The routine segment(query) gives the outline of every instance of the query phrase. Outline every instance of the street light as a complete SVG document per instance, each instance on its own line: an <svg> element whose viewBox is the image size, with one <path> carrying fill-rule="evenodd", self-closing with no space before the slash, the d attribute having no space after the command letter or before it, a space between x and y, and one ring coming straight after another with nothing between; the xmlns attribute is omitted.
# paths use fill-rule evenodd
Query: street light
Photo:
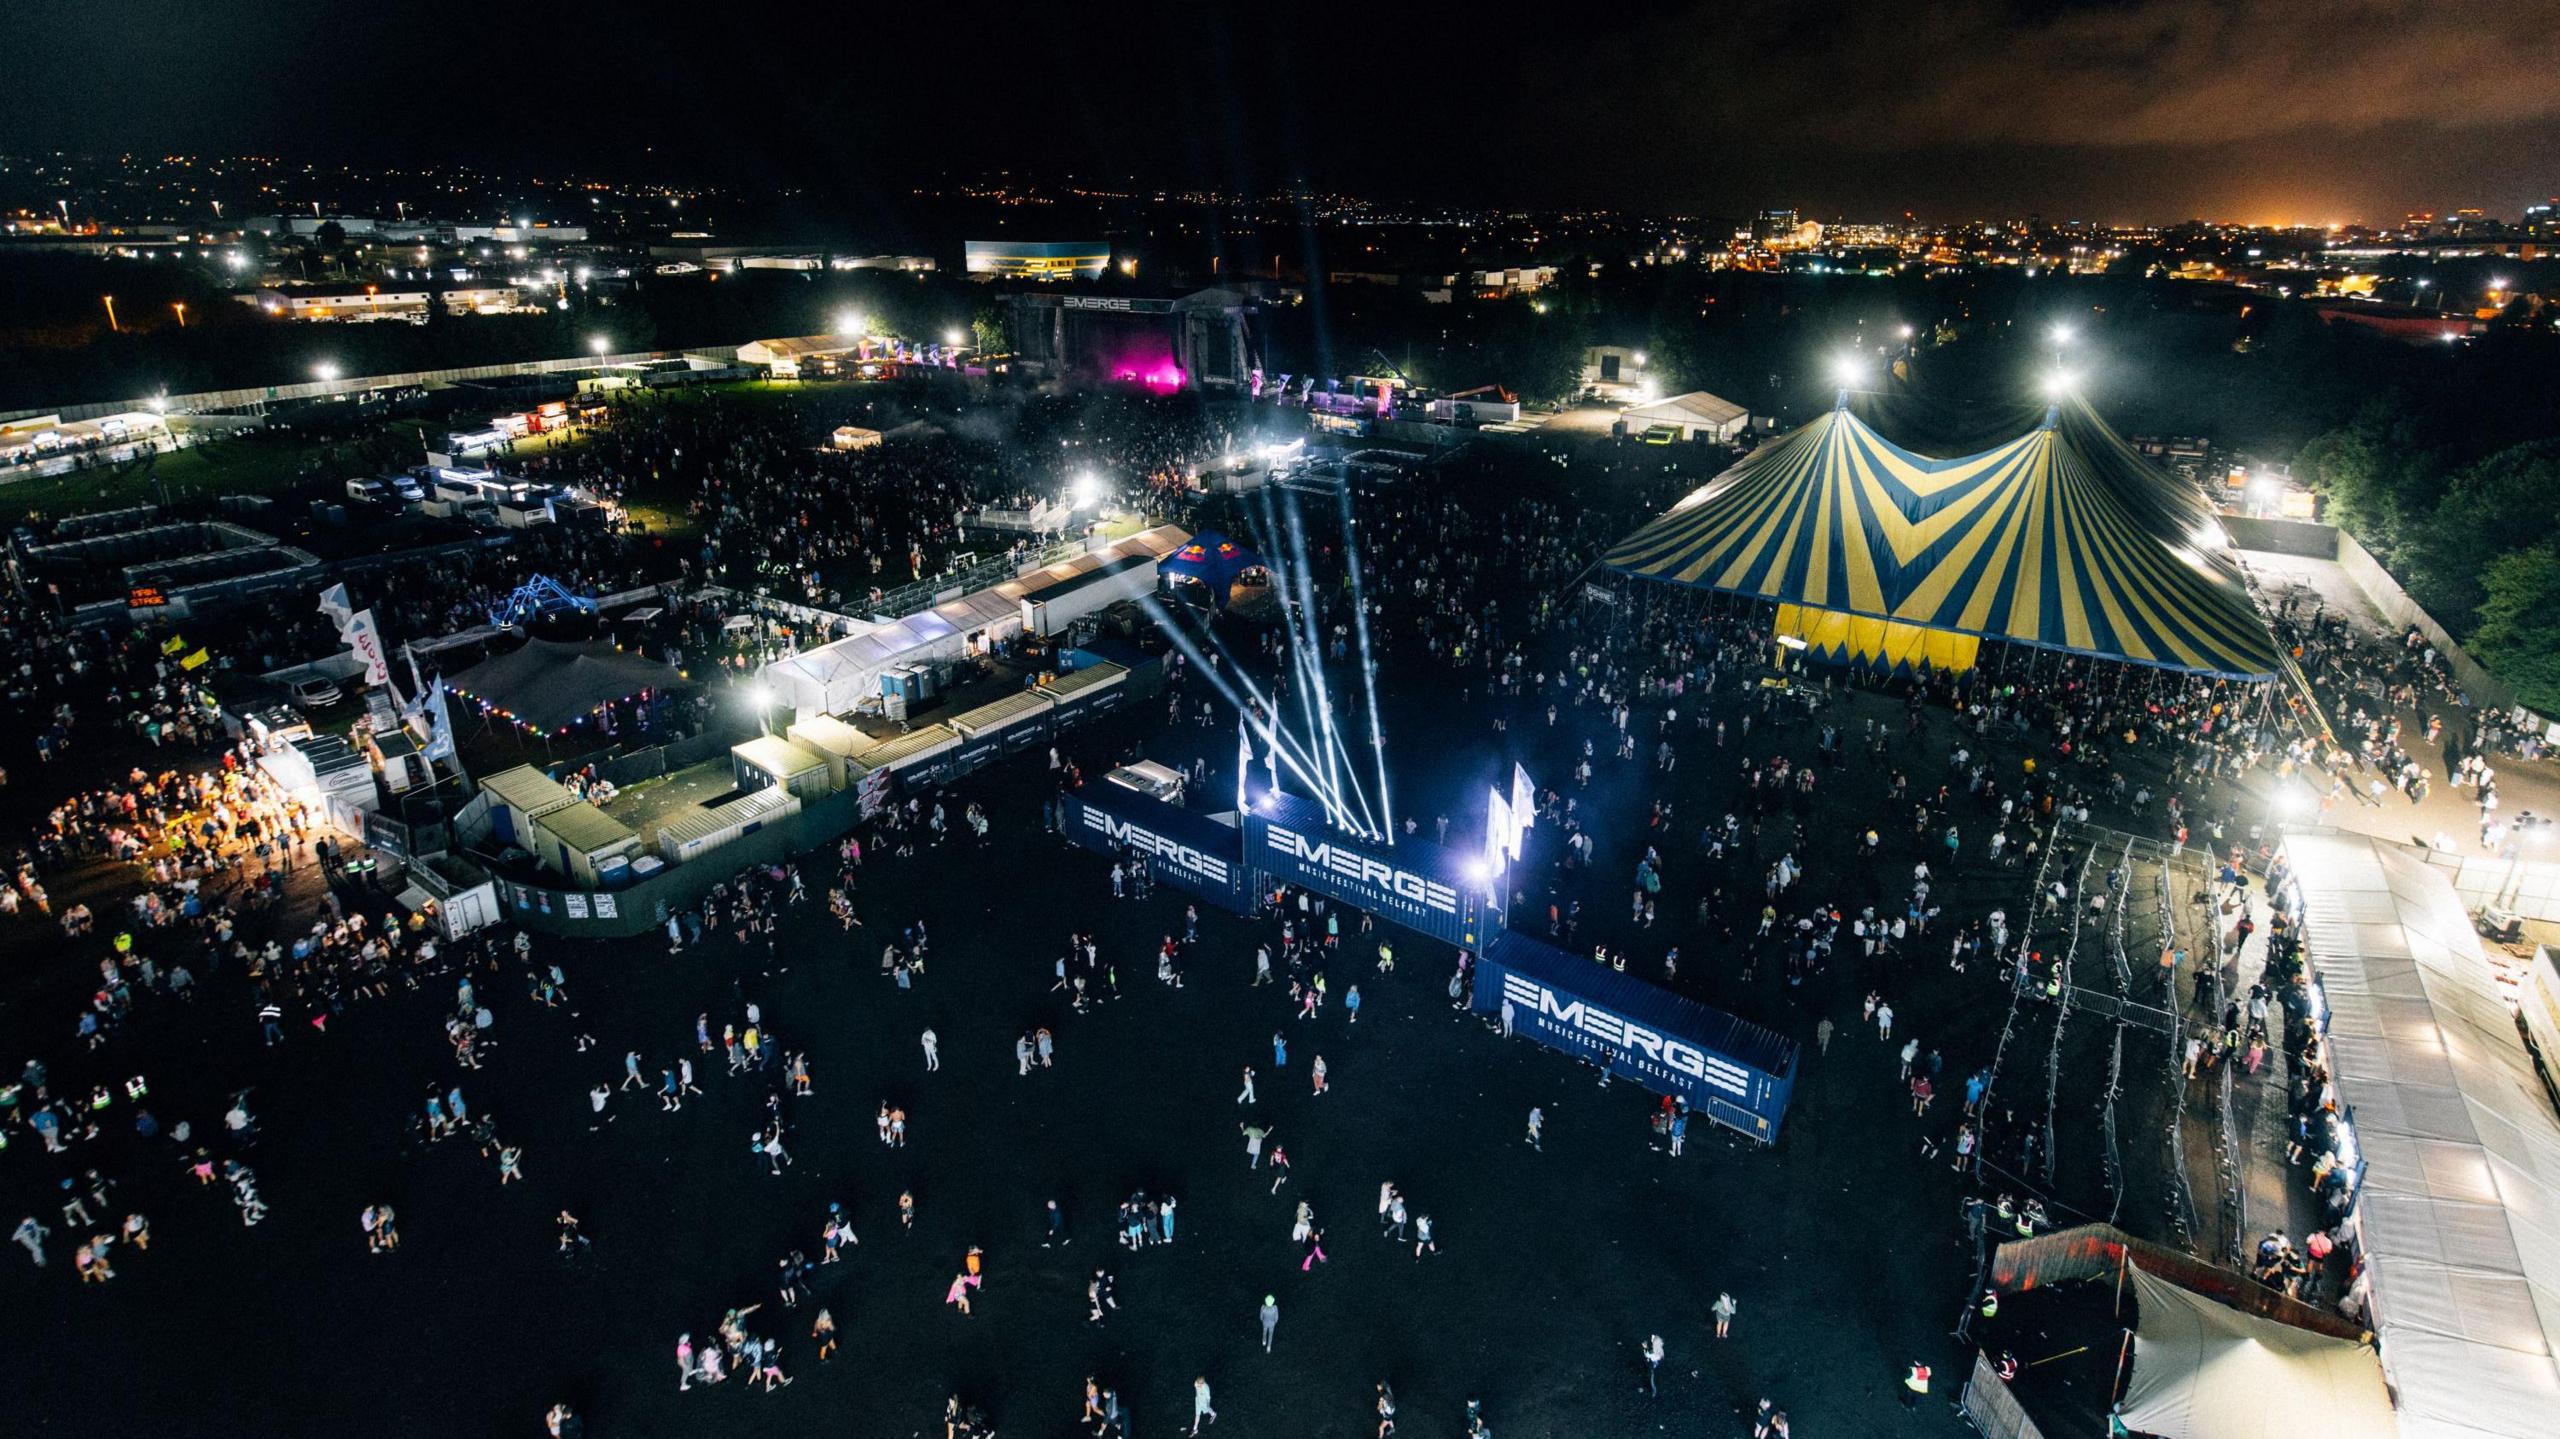
<svg viewBox="0 0 2560 1439"><path fill-rule="evenodd" d="M120 325L117 318L114 306L114 296L110 294L102 296L102 300L105 307L112 331L120 333Z"/></svg>
<svg viewBox="0 0 2560 1439"><path fill-rule="evenodd" d="M186 327L186 306L184 302L171 302L182 331Z"/></svg>

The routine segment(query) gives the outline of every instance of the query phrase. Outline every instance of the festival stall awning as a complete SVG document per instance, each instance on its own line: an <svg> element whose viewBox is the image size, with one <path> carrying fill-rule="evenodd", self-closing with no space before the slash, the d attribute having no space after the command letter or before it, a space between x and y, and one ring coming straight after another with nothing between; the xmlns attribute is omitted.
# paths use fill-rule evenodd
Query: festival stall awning
<svg viewBox="0 0 2560 1439"><path fill-rule="evenodd" d="M572 643L535 638L515 650L494 656L442 680L446 688L508 721L544 733L557 733L612 703L648 692L683 687L682 675L674 667L600 642Z"/></svg>
<svg viewBox="0 0 2560 1439"><path fill-rule="evenodd" d="M2319 1435L2323 1439L2395 1439L2399 1432L2374 1352L2358 1343L2311 1332L2233 1309L2149 1274L2137 1265L2130 1270L2138 1311L2130 1380L2117 1412L2127 1430L2168 1439L2260 1439L2273 1435Z"/></svg>
<svg viewBox="0 0 2560 1439"><path fill-rule="evenodd" d="M2200 674L2252 680L2271 678L2280 667L2276 647L2224 552L2228 543L2201 502L2181 499L2181 482L2146 465L2083 406L2074 404L2026 435L1979 454L1935 460L1897 446L1843 408L1766 444L1609 550L1601 563L1631 576L1738 594L1869 622L1845 647L1875 659L1895 626L1997 640Z"/></svg>

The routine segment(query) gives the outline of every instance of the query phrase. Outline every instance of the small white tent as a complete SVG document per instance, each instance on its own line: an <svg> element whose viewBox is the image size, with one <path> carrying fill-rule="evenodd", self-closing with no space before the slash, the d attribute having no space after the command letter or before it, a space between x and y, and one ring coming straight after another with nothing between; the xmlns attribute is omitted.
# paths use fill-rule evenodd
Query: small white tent
<svg viewBox="0 0 2560 1439"><path fill-rule="evenodd" d="M2398 1427L2376 1355L2365 1346L2242 1312L2148 1274L2136 1264L2131 1270L2139 1310L2130 1383L2116 1413L2128 1430L2169 1439L2259 1439L2275 1435L2319 1435L2323 1439L2397 1439Z"/></svg>

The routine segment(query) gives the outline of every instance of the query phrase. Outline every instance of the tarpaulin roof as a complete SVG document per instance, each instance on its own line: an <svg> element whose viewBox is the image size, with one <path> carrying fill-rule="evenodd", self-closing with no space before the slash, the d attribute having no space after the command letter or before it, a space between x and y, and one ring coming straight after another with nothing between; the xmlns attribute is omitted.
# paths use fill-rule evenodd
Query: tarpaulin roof
<svg viewBox="0 0 2560 1439"><path fill-rule="evenodd" d="M1629 575L2170 669L2244 679L2269 679L2280 667L2276 647L2226 554L2227 542L2193 487L2149 466L2081 403L2057 407L2036 430L1980 454L1934 460L1898 446L1842 408L1766 444L1607 551L1603 565Z"/></svg>
<svg viewBox="0 0 2560 1439"><path fill-rule="evenodd" d="M2364 1166L2353 1215L2371 1286L2370 1317L2397 1402L2403 1439L2549 1435L2560 1408L2560 1128L2466 912L2447 877L2414 853L2358 835L2296 835L2284 843L2303 901L2305 950L2329 1013L2325 1027L2334 1080Z"/></svg>
<svg viewBox="0 0 2560 1439"><path fill-rule="evenodd" d="M2319 1435L2323 1439L2393 1439L2397 1432L2377 1357L2362 1345L2250 1315L2181 1288L2136 1266L2130 1270L2139 1309L2130 1380L2116 1412L2128 1430L2169 1439L2260 1439L2272 1435Z"/></svg>
<svg viewBox="0 0 2560 1439"><path fill-rule="evenodd" d="M562 729L605 704L651 690L677 687L685 683L676 668L599 642L571 643L535 638L513 651L491 657L442 681L449 689L492 706L518 723L546 731Z"/></svg>
<svg viewBox="0 0 2560 1439"><path fill-rule="evenodd" d="M1621 417L1631 425L1672 424L1699 427L1725 428L1749 417L1745 407L1705 391L1694 391L1626 410Z"/></svg>

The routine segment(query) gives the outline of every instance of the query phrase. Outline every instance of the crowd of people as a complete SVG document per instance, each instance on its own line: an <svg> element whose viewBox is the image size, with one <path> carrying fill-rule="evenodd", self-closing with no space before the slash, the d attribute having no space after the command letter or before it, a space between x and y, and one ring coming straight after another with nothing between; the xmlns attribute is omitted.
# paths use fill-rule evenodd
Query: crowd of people
<svg viewBox="0 0 2560 1439"><path fill-rule="evenodd" d="M1232 1317L1268 1354L1288 1347L1278 1319L1339 1266L1464 1264L1504 1242L1465 1193L1341 1155L1333 1113L1382 1089L1378 1014L1471 999L1472 955L1417 978L1375 917L1303 889L1271 891L1241 930L1205 925L1193 898L1157 889L1139 855L1091 871L1094 905L1142 910L1154 942L1117 951L1086 922L1002 973L953 973L913 891L866 877L865 863L991 846L980 800L909 795L832 850L754 865L656 919L667 964L726 977L725 1001L600 1024L582 950L500 924L454 940L345 872L320 816L279 789L247 742L218 741L186 670L147 637L76 631L39 603L3 600L26 641L10 673L20 765L79 777L45 796L0 901L0 923L77 959L47 1050L0 1091L0 1141L43 1157L46 1201L12 1236L49 1278L59 1252L84 1284L163 1258L133 1178L156 1170L220 1192L245 1227L307 1214L259 1185L257 1089L194 1083L195 1113L166 1107L156 1017L204 1004L243 1017L262 1051L333 1045L354 1025L437 1038L437 1074L397 1119L411 1163L468 1165L491 1190L544 1194L575 1135L490 1102L490 1063L527 1019L569 1045L584 1078L564 1091L597 1144L643 1129L720 1154L790 1208L791 1245L734 1266L733 1304L690 1307L674 1342L680 1393L742 1381L771 1395L833 1361L853 1303L923 1323L934 1294L856 1295L843 1277L867 1227L933 1247L941 1308L975 1319L1040 1302L1107 1328L1145 1311L1138 1278L1193 1247L1199 1193L1244 1147L1250 1202L1295 1259ZM2056 1182L2056 1146L2090 1146L2017 1095L2002 1041L2019 1014L2053 1025L2073 976L2047 937L2136 903L2130 879L2086 835L2099 822L2205 857L2247 908L2252 868L2282 888L2260 792L2307 773L2332 802L2424 801L2438 778L2478 795L2488 844L2500 767L2532 761L2532 736L2458 707L2441 661L2414 635L2383 642L2288 603L2274 610L2318 701L2060 656L1997 652L1969 672L1779 672L1766 611L1695 593L1572 587L1593 553L1696 476L1648 446L1557 447L1530 462L1476 451L1359 497L1356 529L1310 503L1298 627L1229 622L1204 639L1217 669L1249 672L1279 714L1320 667L1339 720L1443 740L1402 830L1452 843L1445 771L1520 761L1540 780L1532 853L1510 877L1510 922L1678 994L1733 1009L1804 1042L1806 1065L1840 1069L1886 1136L1873 1162L1916 1193L1964 1201L2001 1236L2031 1234L2079 1212ZM465 626L529 572L593 592L666 577L835 607L938 573L966 548L965 511L1050 484L1063 463L1102 466L1176 516L1254 526L1257 508L1215 509L1186 479L1234 438L1206 409L1130 398L1103 405L1029 401L993 436L960 419L875 450L822 451L811 401L637 407L547 468L616 496L679 494L698 535L674 555L632 530L551 536L370 582L389 629L419 637ZM997 1236L953 1232L932 1189L900 1180L810 1198L796 1149L844 1088L794 969L859 972L867 1006L901 1006L899 1050L920 1077L986 1066L1028 1096L1075 1068L1135 1061L1090 1037L1121 1000L1245 1008L1255 1044L1153 1080L1215 1096L1165 1131L1160 1172L1103 1174L1117 1209L1081 1227L1054 1196L1018 1195L1054 1245L1107 1255L1061 1304L994 1267ZM2299 1014L2296 917L2269 910L2249 982L2207 986L2227 947L2162 944L2162 986L2200 997L2187 1071L2279 1061L2308 1182L2330 1212L2345 1206L2336 1099ZM1645 1395L1680 1389L1683 1352L1727 1339L1750 1277L1739 1265L1687 1285L1716 1303L1646 1315L1629 1363ZM668 655L739 674L795 636L768 616L740 630L724 600L675 595L648 640ZM1143 745L1216 789L1232 740L1214 678L1173 663L1171 693ZM916 1088L856 1096L901 1176L977 1140ZM1613 1140L1694 1170L1708 1120L1676 1097L1615 1104ZM2259 1245L2251 1272L2302 1299L2334 1296L2341 1247L2328 1226ZM430 1235L387 1194L333 1215L381 1266L415 1263ZM1552 1093L1487 1125L1537 1157L1555 1140L1564 1080L1611 1082L1558 1067ZM1182 1336L1196 1431L1217 1422L1210 1384L1249 1406L1202 1336ZM318 617L276 613L239 632L242 656L327 645ZM1004 1017L989 1051L948 1055L927 999ZM1082 1423L1100 1439L1127 1433L1131 1372L1088 1378ZM567 1266L614 1247L565 1202L543 1226ZM1774 1332L1819 1322L1817 1293L1751 1293ZM1394 1433L1398 1373L1361 1373L1363 1423ZM1102 757L1051 754L1046 787L1080 787ZM991 1432L985 1410L954 1395L946 1434ZM1486 1435L1500 1406L1471 1395L1451 1422ZM1786 1434L1785 1395L1757 1396L1757 1432ZM1343 1232L1376 1185L1375 1240ZM1917 1357L1888 1376L1925 1395L1931 1366ZM753 1111L741 1140L702 1113ZM1507 1012L1469 1043L1512 1035Z"/></svg>

